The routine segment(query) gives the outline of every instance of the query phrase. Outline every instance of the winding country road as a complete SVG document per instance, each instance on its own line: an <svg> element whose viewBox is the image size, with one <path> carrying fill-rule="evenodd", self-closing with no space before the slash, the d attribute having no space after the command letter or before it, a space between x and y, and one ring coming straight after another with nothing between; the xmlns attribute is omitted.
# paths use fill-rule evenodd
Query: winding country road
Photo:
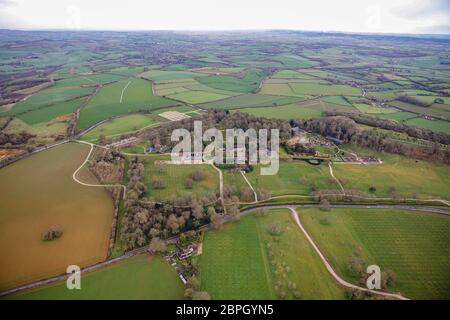
<svg viewBox="0 0 450 320"><path fill-rule="evenodd" d="M299 216L295 209L289 208L291 210L292 216L297 225L301 230L315 251L319 256L328 271L337 282L342 286L352 289L360 290L365 292L369 292L374 294L383 296L388 298L392 298L402 300L410 300L405 297L399 294L395 294L373 290L355 285L346 281L339 276L335 271L331 265L315 243L311 237L307 232L301 223Z"/></svg>

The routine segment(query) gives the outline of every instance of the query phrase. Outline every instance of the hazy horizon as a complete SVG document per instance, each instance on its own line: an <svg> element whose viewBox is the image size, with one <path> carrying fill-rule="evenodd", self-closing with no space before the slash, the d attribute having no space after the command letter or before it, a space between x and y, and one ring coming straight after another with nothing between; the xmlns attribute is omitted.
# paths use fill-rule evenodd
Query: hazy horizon
<svg viewBox="0 0 450 320"><path fill-rule="evenodd" d="M450 34L450 2L446 0L381 0L374 3L370 0L351 0L335 1L319 0L302 4L298 1L280 0L275 5L271 2L254 0L242 1L235 0L221 1L195 0L191 1L171 0L155 4L133 0L128 0L126 6L108 1L68 0L55 1L47 0L36 1L26 0L0 0L0 29L35 30L73 30L96 31L246 31L291 30L297 31L384 34Z"/></svg>

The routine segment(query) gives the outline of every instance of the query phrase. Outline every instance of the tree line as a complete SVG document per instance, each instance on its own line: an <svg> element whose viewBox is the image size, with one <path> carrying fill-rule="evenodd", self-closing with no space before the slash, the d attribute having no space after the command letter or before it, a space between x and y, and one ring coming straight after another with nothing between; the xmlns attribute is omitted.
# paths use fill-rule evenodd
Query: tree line
<svg viewBox="0 0 450 320"><path fill-rule="evenodd" d="M358 115L331 115L334 113L328 113L326 117L322 118L296 122L299 126L307 131L339 139L346 143L354 144L358 146L372 149L379 152L387 152L423 160L437 161L450 164L450 152L442 148L439 143L449 144L450 140L450 136L445 134L435 133L429 130L406 126L390 121L386 122L382 120L368 118ZM397 140L389 139L387 134L374 129L369 129L363 128L357 124L359 123L381 128L388 129L385 125L391 122L393 128L388 130L407 133L410 136L427 140L432 142L431 147L414 144L408 144ZM401 131L402 126L406 127L405 131Z"/></svg>

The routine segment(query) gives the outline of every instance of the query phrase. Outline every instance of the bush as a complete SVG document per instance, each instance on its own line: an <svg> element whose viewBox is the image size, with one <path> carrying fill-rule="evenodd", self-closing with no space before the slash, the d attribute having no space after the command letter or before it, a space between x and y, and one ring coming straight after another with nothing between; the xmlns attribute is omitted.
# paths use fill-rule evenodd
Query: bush
<svg viewBox="0 0 450 320"><path fill-rule="evenodd" d="M193 187L193 180L191 178L187 178L185 182L185 185L186 189L192 189Z"/></svg>
<svg viewBox="0 0 450 320"><path fill-rule="evenodd" d="M164 181L160 179L156 178L152 180L152 185L154 189L164 189L166 186Z"/></svg>
<svg viewBox="0 0 450 320"><path fill-rule="evenodd" d="M51 241L61 237L63 233L61 229L60 228L56 226L52 226L46 231L42 234L42 240L45 241Z"/></svg>
<svg viewBox="0 0 450 320"><path fill-rule="evenodd" d="M273 223L268 227L267 231L273 236L278 236L282 234L283 232L282 228L281 227L278 223Z"/></svg>
<svg viewBox="0 0 450 320"><path fill-rule="evenodd" d="M195 171L191 173L190 178L195 181L197 182L202 181L206 179L206 177L205 173L204 173L200 171Z"/></svg>

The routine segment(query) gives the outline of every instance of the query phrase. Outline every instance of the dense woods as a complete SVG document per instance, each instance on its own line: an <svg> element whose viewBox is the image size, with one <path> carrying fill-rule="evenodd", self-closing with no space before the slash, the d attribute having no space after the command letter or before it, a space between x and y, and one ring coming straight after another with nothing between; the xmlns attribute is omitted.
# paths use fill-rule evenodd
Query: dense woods
<svg viewBox="0 0 450 320"><path fill-rule="evenodd" d="M160 239L167 239L180 233L195 229L211 222L214 227L220 227L223 222L222 214L215 212L223 210L218 205L217 196L213 193L207 195L201 198L195 198L189 195L183 198L169 199L163 204L145 200L146 186L143 181L144 173L144 164L137 158L133 158L130 162L128 174L129 178L127 197L125 204L126 213L123 219L123 231L122 235L125 246L125 251L148 244L152 241L156 242Z"/></svg>
<svg viewBox="0 0 450 320"><path fill-rule="evenodd" d="M187 119L177 122L170 123L157 128L153 128L145 131L142 135L146 140L150 140L155 147L157 151L160 151L162 146L171 147L178 143L170 141L172 130L184 128L192 132L194 127L194 121L201 121L202 123L203 132L211 128L217 128L218 130L238 128L245 131L251 128L257 131L261 129L266 129L270 131L272 129L278 129L280 134L280 140L288 139L291 135L291 128L288 121L283 120L269 119L261 117L257 117L241 112L236 112L231 115L228 111L216 110L210 110L201 117ZM209 142L205 142L204 145L210 144ZM268 137L270 140L270 132Z"/></svg>

